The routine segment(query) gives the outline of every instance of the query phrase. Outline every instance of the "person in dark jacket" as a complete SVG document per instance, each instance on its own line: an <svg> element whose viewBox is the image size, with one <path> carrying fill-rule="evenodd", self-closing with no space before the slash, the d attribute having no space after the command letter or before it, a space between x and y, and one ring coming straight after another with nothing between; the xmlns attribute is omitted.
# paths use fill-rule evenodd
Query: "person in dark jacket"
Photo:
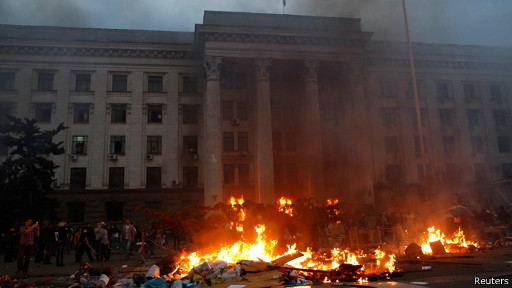
<svg viewBox="0 0 512 288"><path fill-rule="evenodd" d="M58 243L56 257L56 266L64 266L63 261L64 252L67 242L67 237L68 231L66 222L61 222L58 224L57 233L57 237Z"/></svg>
<svg viewBox="0 0 512 288"><path fill-rule="evenodd" d="M41 235L41 239L42 237L45 246L44 247L44 253L43 264L52 264L51 261L51 257L53 254L55 238L54 228L52 223L48 223L42 230Z"/></svg>

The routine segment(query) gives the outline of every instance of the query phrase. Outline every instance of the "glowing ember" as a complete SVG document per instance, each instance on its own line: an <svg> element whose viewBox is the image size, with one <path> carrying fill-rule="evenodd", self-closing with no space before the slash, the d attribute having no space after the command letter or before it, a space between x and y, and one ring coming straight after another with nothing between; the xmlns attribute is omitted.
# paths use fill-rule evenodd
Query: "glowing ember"
<svg viewBox="0 0 512 288"><path fill-rule="evenodd" d="M428 228L428 239L422 239L421 249L424 254L429 255L433 253L431 249L430 244L432 242L440 241L445 248L446 253L454 252L458 252L462 249L467 248L471 245L478 247L477 243L467 240L461 228L460 228L453 234L451 238L446 237L444 233L442 233L440 229L436 229L433 225L432 227Z"/></svg>
<svg viewBox="0 0 512 288"><path fill-rule="evenodd" d="M283 212L291 216L293 216L293 212L294 213L292 205L293 203L291 199L288 199L284 197L281 197L278 202L278 205L279 211Z"/></svg>

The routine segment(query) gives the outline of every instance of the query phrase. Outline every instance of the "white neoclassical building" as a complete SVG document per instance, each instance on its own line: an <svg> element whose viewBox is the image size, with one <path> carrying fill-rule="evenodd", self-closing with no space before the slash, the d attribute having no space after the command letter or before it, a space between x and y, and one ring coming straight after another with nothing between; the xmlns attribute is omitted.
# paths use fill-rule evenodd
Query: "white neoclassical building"
<svg viewBox="0 0 512 288"><path fill-rule="evenodd" d="M52 196L60 200L59 216L72 222L105 220L116 221L126 217L144 220L144 214L136 211L138 207L178 209L194 205L212 205L237 195L259 203L272 203L282 196L293 198L310 198L321 204L327 198L337 198L354 205L372 204L407 207L407 203L437 197L456 199L466 195L475 202L491 204L494 191L506 196L510 191L506 178L512 174L512 125L511 110L512 48L413 43L423 138L419 139L406 43L371 41L372 32L361 31L360 19L205 11L203 24L197 24L194 32L173 32L0 25L0 110L13 116L35 118L42 128L51 128L63 122L68 128L54 140L64 142L66 154L53 159L58 165ZM423 179L420 141L424 142L427 180ZM1 145L0 159L4 159L9 151Z"/></svg>

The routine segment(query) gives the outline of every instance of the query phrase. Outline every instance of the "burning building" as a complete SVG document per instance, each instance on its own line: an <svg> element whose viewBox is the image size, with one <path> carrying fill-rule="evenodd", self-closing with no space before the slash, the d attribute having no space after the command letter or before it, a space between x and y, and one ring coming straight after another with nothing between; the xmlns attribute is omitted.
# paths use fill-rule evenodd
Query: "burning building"
<svg viewBox="0 0 512 288"><path fill-rule="evenodd" d="M512 75L511 48L413 43L424 139L418 137L406 43L371 41L372 32L361 31L360 19L205 11L203 24L197 24L194 32L144 31L1 25L0 30L0 105L2 112L19 117L35 118L43 128L51 128L62 122L69 128L55 139L65 143L66 154L55 158L58 168L52 196L61 201L60 216L74 222L142 217L134 213L136 207L146 205L152 209L169 208L176 209L191 205L212 205L240 195L256 202L273 203L282 196L312 198L321 204L328 198L338 198L347 203L369 204L386 202L403 203L432 199L430 193L454 196L473 190L477 202L487 201L488 192L502 187L490 184L489 179L500 179L512 174L510 96L512 92L509 81ZM420 140L424 143L428 179L424 179L420 155ZM0 151L3 158L8 152L4 146Z"/></svg>

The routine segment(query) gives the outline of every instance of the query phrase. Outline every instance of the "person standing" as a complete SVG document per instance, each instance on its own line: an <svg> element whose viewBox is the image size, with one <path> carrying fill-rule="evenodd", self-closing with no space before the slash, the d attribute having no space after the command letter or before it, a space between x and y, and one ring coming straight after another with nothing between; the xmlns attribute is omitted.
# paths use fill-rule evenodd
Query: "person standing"
<svg viewBox="0 0 512 288"><path fill-rule="evenodd" d="M29 265L32 254L34 250L34 236L39 236L39 225L37 221L34 225L32 219L28 219L25 223L25 225L20 227L20 240L18 249L17 260L17 269L16 274L19 275L22 273L23 278L29 278L28 271Z"/></svg>
<svg viewBox="0 0 512 288"><path fill-rule="evenodd" d="M135 228L129 219L126 219L125 224L122 229L121 236L121 238L123 242L123 246L125 250L125 255L128 259L131 254L132 256L132 249L135 242L135 238L136 232Z"/></svg>
<svg viewBox="0 0 512 288"><path fill-rule="evenodd" d="M110 255L110 249L109 245L108 232L106 228L106 224L103 222L101 222L101 226L99 232L100 238L99 247L99 256L98 260L100 261L104 259L109 261Z"/></svg>
<svg viewBox="0 0 512 288"><path fill-rule="evenodd" d="M66 222L60 222L58 225L57 231L57 235L58 243L56 257L56 266L64 266L63 262L63 258L65 249L67 242L67 237L68 231Z"/></svg>
<svg viewBox="0 0 512 288"><path fill-rule="evenodd" d="M78 235L75 235L75 240L74 238L76 249L75 260L78 264L81 260L84 252L86 253L88 257L90 262L93 262L94 259L91 253L91 247L88 239L90 238L88 237L89 231L87 227L87 226L83 228L79 228L77 232Z"/></svg>
<svg viewBox="0 0 512 288"><path fill-rule="evenodd" d="M52 264L51 261L51 256L53 255L54 241L55 236L54 232L54 228L52 223L48 223L48 225L42 229L41 234L41 239L42 237L45 244L44 256L43 260L43 264Z"/></svg>

